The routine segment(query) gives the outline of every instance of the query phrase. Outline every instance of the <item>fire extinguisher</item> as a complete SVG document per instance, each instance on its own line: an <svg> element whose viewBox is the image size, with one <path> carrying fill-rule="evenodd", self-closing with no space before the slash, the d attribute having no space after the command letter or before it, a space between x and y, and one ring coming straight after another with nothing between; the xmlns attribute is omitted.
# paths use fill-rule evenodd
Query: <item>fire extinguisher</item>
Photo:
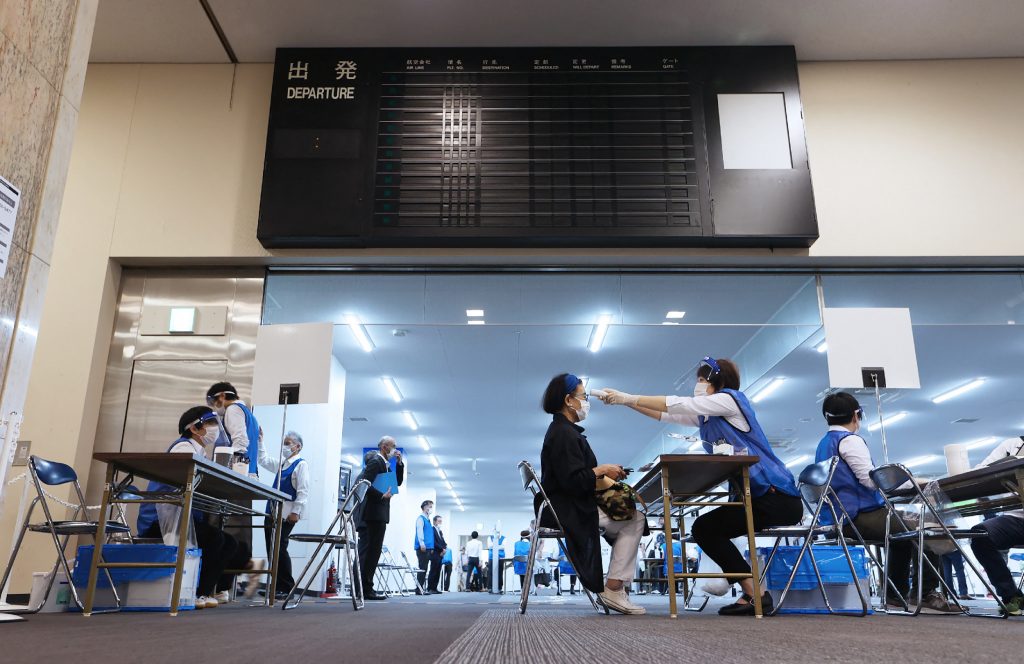
<svg viewBox="0 0 1024 664"><path fill-rule="evenodd" d="M338 575L335 563L333 560L327 573L326 586L325 591L322 595L322 597L332 597L337 595L338 589Z"/></svg>

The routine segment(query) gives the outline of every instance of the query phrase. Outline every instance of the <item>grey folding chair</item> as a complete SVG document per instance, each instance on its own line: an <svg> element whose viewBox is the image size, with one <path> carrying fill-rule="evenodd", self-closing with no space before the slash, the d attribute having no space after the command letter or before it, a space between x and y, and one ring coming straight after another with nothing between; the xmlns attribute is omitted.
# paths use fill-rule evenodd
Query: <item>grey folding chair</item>
<svg viewBox="0 0 1024 664"><path fill-rule="evenodd" d="M296 578L295 583L282 604L282 610L289 610L297 607L305 596L309 587L318 577L321 570L336 548L341 547L344 552L344 562L352 590L352 601L354 610L361 610L365 605L359 568L358 549L355 545L355 525L352 514L355 509L363 501L371 482L364 479L357 482L339 509L334 519L323 534L301 533L294 533L288 538L292 541L318 544L301 572ZM319 561L307 580L307 573L317 559Z"/></svg>
<svg viewBox="0 0 1024 664"><path fill-rule="evenodd" d="M840 458L834 457L808 466L799 474L798 486L805 506L811 513L810 523L766 529L756 533L760 537L775 537L775 543L761 571L762 582L774 559L783 538L803 538L803 544L782 593L769 615L775 615L782 606L799 570L804 554L808 555L817 580L820 593L829 613L841 615L866 616L868 611L868 602L858 581L857 570L845 538L841 535L843 523L834 508L833 501L839 503L831 484ZM861 603L861 610L858 614L847 611L835 611L830 604L814 554L812 543L817 536L835 536L842 549ZM821 524L822 511L827 508L832 524Z"/></svg>
<svg viewBox="0 0 1024 664"><path fill-rule="evenodd" d="M102 542L94 541L101 522L87 520L86 501L75 471L71 466L62 463L49 461L33 455L29 457L28 472L37 494L30 504L0 584L0 589L6 586L25 534L29 531L50 534L57 552L57 559L51 571L48 584L41 603L37 606L7 611L11 613L36 613L41 609L52 587L58 567L63 568L73 600L80 609L85 609L72 580L72 571L66 557L66 548L71 536L92 536L95 544L94 553L102 563ZM54 520L42 485L57 486L69 483L73 485L78 504L69 520ZM121 534L130 533L128 526L119 521L107 521L105 528L108 534ZM121 602L108 569L102 568L111 587L117 609L111 610L119 610ZM39 523L31 523L33 511L38 504L42 509L46 521Z"/></svg>
<svg viewBox="0 0 1024 664"><path fill-rule="evenodd" d="M425 590L420 582L419 578L421 571L424 575L424 581L426 577L427 570L422 570L417 567L413 567L406 554L403 550L400 554L404 560L404 565L396 565L396 570L401 578L405 575L410 575L413 579L416 588L421 595L425 594ZM406 588L404 577L402 580L402 589Z"/></svg>
<svg viewBox="0 0 1024 664"><path fill-rule="evenodd" d="M896 463L881 466L871 471L870 476L882 495L889 512L903 528L903 532L887 534L885 545L885 579L889 580L889 549L892 542L912 542L916 548L917 602L914 611L888 611L892 614L917 616L921 612L923 589L921 581L925 563L935 573L946 593L963 613L973 616L1003 618L1008 617L1006 606L973 561L959 545L958 539L970 539L988 536L984 532L962 529L950 529L945 525L936 505L925 496L910 470L901 464ZM963 555L965 561L999 605L1003 615L973 613L961 604L955 592L946 585L942 574L924 554L926 541L947 540ZM911 526L892 502L898 492L909 484L907 495L918 504L917 524ZM928 524L929 519L934 525Z"/></svg>
<svg viewBox="0 0 1024 664"><path fill-rule="evenodd" d="M535 527L531 535L527 569L533 571L536 560L537 544L539 539L555 539L571 563L578 571L579 567L575 562L564 545L565 531L531 464L525 460L519 463L518 467L525 490L529 491L534 498L539 495L541 499L535 514ZM581 582L581 586L595 610L609 613L607 607L599 606L593 595ZM557 528L542 527L542 518L547 510L556 523ZM520 613L525 614L530 593L521 593Z"/></svg>

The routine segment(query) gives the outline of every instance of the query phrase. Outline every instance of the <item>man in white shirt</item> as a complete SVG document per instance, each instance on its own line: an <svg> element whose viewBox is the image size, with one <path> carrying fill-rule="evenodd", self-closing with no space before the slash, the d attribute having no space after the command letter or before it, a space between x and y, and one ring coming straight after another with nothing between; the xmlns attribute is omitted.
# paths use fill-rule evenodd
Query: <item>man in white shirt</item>
<svg viewBox="0 0 1024 664"><path fill-rule="evenodd" d="M465 553L467 560L467 571L465 587L467 591L473 591L472 582L474 568L477 573L478 585L482 579L482 571L480 565L480 560L483 547L478 532L472 531L470 541L466 544Z"/></svg>
<svg viewBox="0 0 1024 664"><path fill-rule="evenodd" d="M988 538L976 538L971 540L971 548L976 558L982 565L991 582L1011 615L1024 615L1024 596L1019 591L1001 551L1016 547L1024 546L1024 510L1013 510L987 520L976 526L971 530L987 532ZM1024 457L1024 436L1004 440L986 457L978 467L984 467L1009 457Z"/></svg>
<svg viewBox="0 0 1024 664"><path fill-rule="evenodd" d="M276 584L276 593L282 600L294 585L291 560L288 551L289 536L297 522L302 518L305 511L309 493L309 471L307 462L299 457L303 444L301 436L293 431L289 431L283 440L283 461L281 465L281 491L289 495L290 500L285 501L282 507L283 521L280 542L278 573ZM275 455L268 455L261 442L259 449L259 465L274 473L273 487L278 489L278 460ZM268 555L271 555L272 541L271 519L267 515L264 530Z"/></svg>

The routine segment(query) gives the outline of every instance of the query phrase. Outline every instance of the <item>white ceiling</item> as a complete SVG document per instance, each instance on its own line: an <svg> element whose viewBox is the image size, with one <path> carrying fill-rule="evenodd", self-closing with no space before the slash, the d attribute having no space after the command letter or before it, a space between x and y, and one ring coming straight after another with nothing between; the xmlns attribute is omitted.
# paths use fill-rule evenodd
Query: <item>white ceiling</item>
<svg viewBox="0 0 1024 664"><path fill-rule="evenodd" d="M208 0L211 8L240 62L272 62L276 47L527 46L761 45L794 44L801 61L1024 57L1024 3L1019 0L829 0L821 3L808 0L630 0L578 0L555 2L548 0L392 0L385 2L340 2L336 0ZM229 62L227 56L198 0L100 0L91 56L92 62Z"/></svg>
<svg viewBox="0 0 1024 664"><path fill-rule="evenodd" d="M549 377L564 370L593 377L592 387L609 385L640 394L691 393L693 369L701 355L734 356L769 321L779 324L778 310L805 311L792 300L817 297L808 275L619 275L579 274L382 276L334 274L273 274L268 281L264 323L342 321L344 313L358 313L377 346L372 353L363 353L346 327L336 329L335 354L348 371L346 417L366 417L368 422L345 422L344 444L351 450L375 443L382 434L394 434L410 453L410 466L441 486L399 412L411 409L468 509L506 511L528 505L514 466L522 458L537 460L548 417L538 404ZM1024 401L1020 371L1024 349L1024 328L1006 323L1024 315L1024 280L1016 275L825 276L826 306L907 306L914 321L922 390L895 391L887 396L886 412L908 411L911 415L888 430L892 460L942 452L942 444L1024 433ZM792 339L807 339L772 366L758 386L774 376L786 376L785 385L757 407L760 421L785 461L813 451L823 431L818 397L828 387L827 358L812 348L821 338L816 312L784 318ZM648 451L664 442L665 451L689 444L664 434L685 431L642 418L629 410L595 404L585 426L600 461L629 464L648 460ZM599 354L585 350L595 318L610 312L615 321ZM930 398L979 376L989 379L981 389L938 406ZM394 376L406 400L399 406L390 401L379 379L382 375ZM484 308L487 326L467 326L465 309ZM661 325L669 309L687 311L682 326ZM869 437L877 459L881 460L880 437ZM937 473L945 468L939 460L919 471ZM959 418L979 418L974 424L951 424ZM975 464L985 451L972 452ZM875 410L864 396L869 415Z"/></svg>

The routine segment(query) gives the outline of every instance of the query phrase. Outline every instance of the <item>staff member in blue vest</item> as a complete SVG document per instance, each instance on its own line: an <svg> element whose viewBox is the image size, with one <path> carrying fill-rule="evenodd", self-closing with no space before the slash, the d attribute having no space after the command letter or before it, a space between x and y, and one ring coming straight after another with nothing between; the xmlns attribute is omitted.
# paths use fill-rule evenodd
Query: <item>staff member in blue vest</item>
<svg viewBox="0 0 1024 664"><path fill-rule="evenodd" d="M258 474L258 463L259 443L262 437L262 431L258 422L250 409L239 399L237 391L231 383L220 382L211 386L207 392L206 400L208 405L215 410L220 417L225 431L229 439L236 461L245 461L248 465L248 473L255 478Z"/></svg>
<svg viewBox="0 0 1024 664"><path fill-rule="evenodd" d="M740 372L731 360L704 357L696 371L697 380L692 397L670 396L639 396L608 389L602 399L605 403L627 405L641 413L661 421L699 427L705 451L711 453L715 444L729 443L735 449L746 448L749 454L759 456L761 460L750 468L753 521L755 529L796 524L802 519L803 507L793 476L773 451L745 394L740 391ZM692 535L703 551L727 573L750 573L750 567L731 539L747 533L745 510L739 506L722 506L702 515L692 524ZM740 583L744 593L737 602L719 609L720 615L754 615L752 579L742 579ZM769 593L762 594L762 610L767 614L773 606Z"/></svg>
<svg viewBox="0 0 1024 664"><path fill-rule="evenodd" d="M570 595L575 595L576 591L575 586L577 582L577 576L574 568L560 545L560 554L558 558L558 563L555 569L557 577L556 582L557 594L561 596L561 575L569 575L570 589Z"/></svg>
<svg viewBox="0 0 1024 664"><path fill-rule="evenodd" d="M521 592L529 592L525 585L527 576L530 576L527 568L530 549L530 545L529 541L530 535L530 530L523 530L520 534L520 540L515 543L513 550L513 571L520 579Z"/></svg>
<svg viewBox="0 0 1024 664"><path fill-rule="evenodd" d="M441 559L442 577L442 584L444 588L444 592L450 592L450 585L453 568L453 557L451 548L446 547L443 555Z"/></svg>
<svg viewBox="0 0 1024 664"><path fill-rule="evenodd" d="M884 501L869 474L875 466L866 442L858 435L863 417L863 410L856 398L845 392L837 392L826 396L821 409L829 428L819 443L816 452L816 463L838 456L841 460L837 467L831 484L858 531L867 540L884 541L887 521L892 532L902 532L904 528L884 507ZM936 570L941 570L941 560L937 554L926 550L925 554L934 567L924 564L922 603L922 610L932 613L960 613L959 609L952 605L936 590L941 583ZM889 569L890 579L898 592L906 597L910 588L911 557L914 551L912 542L896 542L891 544L889 554ZM903 600L892 596L893 587L886 588L887 606L900 609L904 608ZM823 508L820 519L823 524L832 525L833 519L830 510ZM843 531L849 538L855 535L847 525ZM916 591L910 595L916 602Z"/></svg>
<svg viewBox="0 0 1024 664"><path fill-rule="evenodd" d="M416 520L414 542L414 546L418 561L419 572L417 573L418 587L416 591L416 595L431 594L440 594L436 592L432 593L427 589L426 579L434 547L434 535L430 517L434 502L426 499L421 504L421 513Z"/></svg>
<svg viewBox="0 0 1024 664"><path fill-rule="evenodd" d="M293 431L289 431L283 441L283 458L281 474L281 491L290 497L282 506L283 522L280 543L278 574L276 584L277 595L283 599L294 585L291 560L288 551L289 537L295 525L304 516L309 494L309 474L308 463L299 455L303 447L303 441L300 435ZM278 489L278 459L273 455L267 454L261 444L259 448L259 465L273 473L274 477L273 487ZM272 523L269 515L265 519L264 530L268 557L272 552Z"/></svg>
<svg viewBox="0 0 1024 664"><path fill-rule="evenodd" d="M212 608L229 601L229 595L225 588L230 587L231 577L221 578L224 568L249 568L253 566L248 545L238 542L231 536L208 524L204 513L194 509L192 513L192 523L196 541L202 552L195 609ZM216 415L210 407L196 406L185 411L179 419L178 431L180 435L169 447L167 452L171 454L196 454L206 457L206 448L213 446L220 432ZM163 538L157 504L145 503L140 506L137 521L137 531L140 538ZM153 492L173 492L180 489L159 482L151 481L146 490ZM217 586L220 579L224 591L217 593Z"/></svg>

